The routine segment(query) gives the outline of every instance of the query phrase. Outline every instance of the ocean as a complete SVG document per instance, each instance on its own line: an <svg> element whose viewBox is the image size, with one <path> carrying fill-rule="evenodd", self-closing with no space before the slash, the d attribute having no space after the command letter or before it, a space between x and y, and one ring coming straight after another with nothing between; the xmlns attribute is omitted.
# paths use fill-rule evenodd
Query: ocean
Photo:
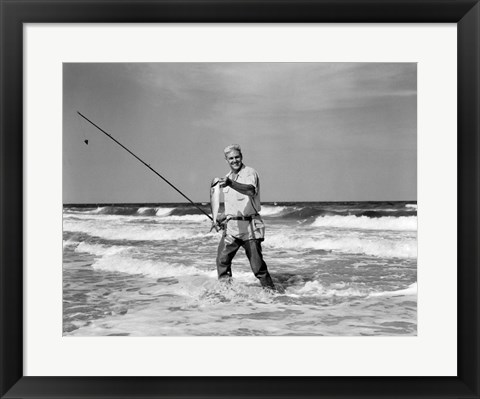
<svg viewBox="0 0 480 399"><path fill-rule="evenodd" d="M294 202L262 203L261 213L266 226L263 254L273 280L285 291L274 293L263 290L251 271L244 252L241 248L233 261L233 282L228 286L217 281L215 260L220 233L210 231L211 221L191 204L131 204L63 205L63 336L378 336L409 336L417 334L417 206L415 202ZM204 211L210 212L209 204L201 204Z"/></svg>

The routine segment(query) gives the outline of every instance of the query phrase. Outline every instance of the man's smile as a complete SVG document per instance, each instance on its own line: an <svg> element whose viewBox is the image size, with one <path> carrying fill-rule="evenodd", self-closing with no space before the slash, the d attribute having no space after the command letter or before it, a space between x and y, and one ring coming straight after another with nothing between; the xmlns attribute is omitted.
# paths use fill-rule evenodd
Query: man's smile
<svg viewBox="0 0 480 399"><path fill-rule="evenodd" d="M228 154L226 158L230 166L233 171L238 171L242 166L242 156L240 152L238 151L233 151Z"/></svg>

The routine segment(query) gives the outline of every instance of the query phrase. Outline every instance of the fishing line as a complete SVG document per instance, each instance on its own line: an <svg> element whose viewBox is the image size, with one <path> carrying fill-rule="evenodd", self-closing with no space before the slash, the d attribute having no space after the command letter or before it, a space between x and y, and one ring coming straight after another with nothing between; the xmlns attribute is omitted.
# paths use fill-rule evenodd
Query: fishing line
<svg viewBox="0 0 480 399"><path fill-rule="evenodd" d="M78 111L77 112L79 116L80 116L100 131L124 149L158 176L174 189L205 215L213 222L213 218L201 208L191 200L183 193L165 178L161 175L154 169L131 151L112 136L85 116ZM83 141L86 142L88 146L88 140Z"/></svg>
<svg viewBox="0 0 480 399"><path fill-rule="evenodd" d="M86 134L86 129L84 124L79 121L80 130L81 130L83 138L83 142L87 145L89 144L89 140Z"/></svg>

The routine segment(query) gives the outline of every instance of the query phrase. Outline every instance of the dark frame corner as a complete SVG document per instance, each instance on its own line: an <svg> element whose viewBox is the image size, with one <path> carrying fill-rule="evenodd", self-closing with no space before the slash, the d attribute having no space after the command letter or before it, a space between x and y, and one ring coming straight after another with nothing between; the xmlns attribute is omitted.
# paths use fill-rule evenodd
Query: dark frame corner
<svg viewBox="0 0 480 399"><path fill-rule="evenodd" d="M176 397L181 398L220 397L262 397L391 397L480 398L479 341L479 204L480 159L479 155L480 65L480 0L259 0L151 0L147 1L121 0L99 0L94 2L86 0L0 0L1 35L0 164L0 232L0 398L89 397ZM458 317L458 377L404 378L399 377L337 378L309 377L270 378L262 377L209 377L108 378L98 377L23 377L23 70L23 22L71 23L76 22L301 22L389 22L456 23L458 30Z"/></svg>

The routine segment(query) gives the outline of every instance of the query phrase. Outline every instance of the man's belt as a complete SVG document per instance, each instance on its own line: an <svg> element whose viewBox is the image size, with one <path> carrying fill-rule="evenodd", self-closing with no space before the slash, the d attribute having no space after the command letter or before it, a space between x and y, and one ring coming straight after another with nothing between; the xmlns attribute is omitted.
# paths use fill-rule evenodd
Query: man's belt
<svg viewBox="0 0 480 399"><path fill-rule="evenodd" d="M228 220L235 220L250 221L256 216L260 216L257 214L255 215L245 216L241 216L227 217Z"/></svg>

